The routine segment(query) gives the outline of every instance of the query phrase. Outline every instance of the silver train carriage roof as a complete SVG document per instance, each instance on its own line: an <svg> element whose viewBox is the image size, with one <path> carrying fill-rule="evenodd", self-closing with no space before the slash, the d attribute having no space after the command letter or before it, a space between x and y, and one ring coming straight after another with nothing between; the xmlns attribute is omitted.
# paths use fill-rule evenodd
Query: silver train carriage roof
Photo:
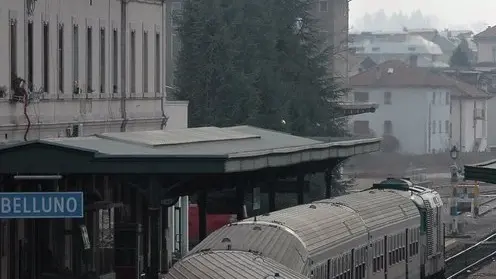
<svg viewBox="0 0 496 279"><path fill-rule="evenodd" d="M253 279L307 279L307 277L294 271L271 259L257 255L253 253L241 251L228 251L224 250L220 251L203 252L190 255L176 263L165 276L165 279L230 279L234 278Z"/></svg>
<svg viewBox="0 0 496 279"><path fill-rule="evenodd" d="M204 250L224 250L229 249L247 251L253 251L275 260L292 269L301 272L309 259L315 259L321 254L343 243L357 238L366 236L369 230L373 230L397 222L401 222L410 218L419 218L419 213L414 203L408 198L390 190L371 190L360 192L276 211L266 215L258 216L256 222L251 218L225 226L214 232L189 252L194 253Z"/></svg>

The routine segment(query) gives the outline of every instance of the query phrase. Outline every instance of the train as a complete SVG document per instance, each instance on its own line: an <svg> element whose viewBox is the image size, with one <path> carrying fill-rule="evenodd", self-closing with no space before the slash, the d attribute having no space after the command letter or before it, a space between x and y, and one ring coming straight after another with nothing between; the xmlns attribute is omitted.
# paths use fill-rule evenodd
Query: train
<svg viewBox="0 0 496 279"><path fill-rule="evenodd" d="M434 190L416 185L406 178L389 178L367 189L338 197L316 201L306 204L288 208L228 224L212 233L190 251L188 255L174 265L166 276L167 279L222 278L301 278L326 279L383 279L416 278L427 279L443 278L445 269L444 230L442 219L442 201L440 195ZM250 266L254 262L264 275L252 272Z"/></svg>

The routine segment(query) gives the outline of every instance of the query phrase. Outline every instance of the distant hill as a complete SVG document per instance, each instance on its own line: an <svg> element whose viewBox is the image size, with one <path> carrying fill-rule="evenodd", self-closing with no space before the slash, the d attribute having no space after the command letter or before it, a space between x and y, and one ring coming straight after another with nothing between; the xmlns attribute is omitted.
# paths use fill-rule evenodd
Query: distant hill
<svg viewBox="0 0 496 279"><path fill-rule="evenodd" d="M372 14L367 13L353 24L353 31L397 31L406 28L410 29L431 28L438 28L439 24L439 20L434 16L423 15L420 10L415 11L410 14L399 12L394 13L389 16L382 9L377 12Z"/></svg>

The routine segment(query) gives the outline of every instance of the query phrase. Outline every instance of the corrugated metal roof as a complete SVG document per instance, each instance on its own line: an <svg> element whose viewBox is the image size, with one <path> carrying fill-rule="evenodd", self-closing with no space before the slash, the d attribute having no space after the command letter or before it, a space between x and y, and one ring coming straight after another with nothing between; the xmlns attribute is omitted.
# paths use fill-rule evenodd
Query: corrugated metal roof
<svg viewBox="0 0 496 279"><path fill-rule="evenodd" d="M291 279L305 279L307 277L289 269L281 264L275 261L265 257L261 257L249 252L233 251L217 251L215 252L199 253L188 256L175 264L164 278L169 279L232 279L236 278L251 279L266 279L270 278Z"/></svg>
<svg viewBox="0 0 496 279"><path fill-rule="evenodd" d="M270 258L294 270L298 271L302 270L305 265L308 258L308 252L302 241L294 234L283 226L279 226L275 224L261 222L256 224L243 222L228 225L212 233L204 240L192 249L190 253L195 253L206 249L213 250L226 250L230 245L230 249L242 251L253 251Z"/></svg>
<svg viewBox="0 0 496 279"><path fill-rule="evenodd" d="M352 209L358 214L365 224L367 229L371 231L385 227L385 226L397 223L413 218L419 218L419 211L413 202L408 198L390 190L373 190L341 196L333 199L324 200L317 202L320 203L341 204Z"/></svg>
<svg viewBox="0 0 496 279"><path fill-rule="evenodd" d="M365 225L358 214L346 208L327 203L318 203L310 205L301 205L273 212L267 215L258 216L256 223L252 217L234 225L226 226L210 235L190 252L192 253L206 249L226 249L227 245L223 240L230 239L232 249L257 251L263 255L275 260L296 271L302 271L308 258L313 258L328 250L354 238L366 235Z"/></svg>

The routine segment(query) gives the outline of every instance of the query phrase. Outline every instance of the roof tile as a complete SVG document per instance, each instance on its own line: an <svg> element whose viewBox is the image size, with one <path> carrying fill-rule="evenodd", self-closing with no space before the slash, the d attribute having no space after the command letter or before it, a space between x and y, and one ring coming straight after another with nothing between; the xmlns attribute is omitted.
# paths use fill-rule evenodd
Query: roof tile
<svg viewBox="0 0 496 279"><path fill-rule="evenodd" d="M454 93L459 96L478 98L490 98L490 95L474 86L447 76L443 74L438 70L420 67L411 67L403 62L398 60L391 60L378 65L377 66L350 78L350 85L353 87L370 87L374 88L383 87L389 88L394 87L398 88L413 87L444 88L450 88L454 89Z"/></svg>

